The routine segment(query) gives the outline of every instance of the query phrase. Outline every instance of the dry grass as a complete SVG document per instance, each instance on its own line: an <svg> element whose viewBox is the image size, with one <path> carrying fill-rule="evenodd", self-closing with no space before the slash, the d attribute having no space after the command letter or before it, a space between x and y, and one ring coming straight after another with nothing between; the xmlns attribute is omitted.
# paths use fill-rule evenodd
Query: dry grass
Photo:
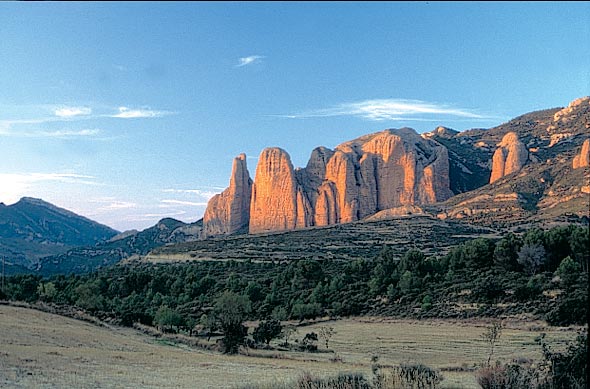
<svg viewBox="0 0 590 389"><path fill-rule="evenodd" d="M330 325L337 331L330 341L331 352L305 353L281 351L250 350L251 355L228 356L156 339L131 328L103 327L56 315L18 307L0 306L0 387L74 387L78 388L101 387L133 388L137 387L158 388L233 388L248 384L257 387L273 383L292 383L305 372L321 377L336 376L339 372L360 373L371 378L371 355L379 355L379 364L386 365L417 362L442 370L445 378L441 387L454 388L477 388L474 374L468 369L475 364L487 360L487 352L480 337L484 330L485 322L419 321L361 318L319 323L299 328L296 337L301 338L308 332L318 332L321 326ZM530 327L542 327L542 323L514 322L504 329L495 353L496 357L505 361L514 358L540 358L540 351L534 340L538 332L529 331ZM545 331L551 343L563 343L575 336L572 329L550 329Z"/></svg>
<svg viewBox="0 0 590 389"><path fill-rule="evenodd" d="M211 352L193 349L158 340L128 328L107 328L56 315L18 307L0 306L0 387L56 388L231 388L240 384L271 380L278 376L288 380L296 379L304 370L320 376L335 375L343 367L329 362L309 363L299 361L241 356L227 356Z"/></svg>

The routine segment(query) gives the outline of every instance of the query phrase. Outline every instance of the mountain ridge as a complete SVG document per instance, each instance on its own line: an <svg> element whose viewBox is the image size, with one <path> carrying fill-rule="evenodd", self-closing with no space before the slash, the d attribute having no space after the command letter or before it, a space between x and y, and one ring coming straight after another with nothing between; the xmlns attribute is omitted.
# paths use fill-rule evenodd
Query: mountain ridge
<svg viewBox="0 0 590 389"><path fill-rule="evenodd" d="M479 208L460 210L461 203L454 203L454 196L471 192L475 197L487 192L486 199L496 199L504 205L512 201L512 206L498 208L493 202L488 204L508 223L511 211L518 211L513 221L536 217L540 206L546 205L555 210L560 199L569 203L557 216L573 213L579 217L587 216L588 209L583 202L589 173L572 173L572 166L586 168L588 148L579 148L587 140L590 127L590 96L574 99L568 106L529 112L490 129L473 129L462 132L440 126L431 132L419 134L411 128L389 129L364 135L337 145L333 150L322 146L315 148L305 168L293 168L288 152L278 148L265 148L260 155L255 178L252 182L252 190L244 195L252 197L249 212L229 229L216 209L235 208L234 202L244 202L244 197L235 196L224 203L217 197L209 203L204 220L205 236L215 236L235 233L246 228L251 233L287 230L344 223L381 215L395 215L405 208L424 206L440 217L462 218L482 213L485 201ZM562 194L557 196L551 185L554 181L558 182ZM233 174L227 191L233 191L232 182L236 181ZM532 175L527 179L520 175L524 170ZM573 186L567 194L562 193L567 185ZM476 223L480 218L470 218ZM241 207L242 213L249 211Z"/></svg>

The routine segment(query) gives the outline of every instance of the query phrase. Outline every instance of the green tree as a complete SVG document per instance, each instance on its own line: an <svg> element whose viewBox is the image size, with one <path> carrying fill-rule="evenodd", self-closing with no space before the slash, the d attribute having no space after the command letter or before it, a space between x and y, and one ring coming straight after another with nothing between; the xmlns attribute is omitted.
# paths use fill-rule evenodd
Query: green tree
<svg viewBox="0 0 590 389"><path fill-rule="evenodd" d="M75 304L80 307L89 311L94 312L101 310L104 306L104 297L100 294L100 289L96 282L92 281L89 281L76 287L75 292L76 299Z"/></svg>
<svg viewBox="0 0 590 389"><path fill-rule="evenodd" d="M287 320L288 316L287 311L284 307L280 306L276 306L272 311L271 316L274 320L283 321Z"/></svg>
<svg viewBox="0 0 590 389"><path fill-rule="evenodd" d="M559 266L555 272L555 275L559 277L561 281L561 285L566 289L570 288L575 284L579 277L581 272L581 265L569 256L562 260Z"/></svg>
<svg viewBox="0 0 590 389"><path fill-rule="evenodd" d="M160 328L166 329L167 326L170 332L175 327L177 328L183 326L185 323L184 319L180 313L173 309L172 309L165 305L162 305L157 311L154 318L154 324Z"/></svg>
<svg viewBox="0 0 590 389"><path fill-rule="evenodd" d="M217 326L217 322L214 316L215 315L211 315L203 314L200 318L199 323L203 329L206 333L208 338L207 340L209 341L211 337L212 333L213 333L218 329Z"/></svg>
<svg viewBox="0 0 590 389"><path fill-rule="evenodd" d="M422 301L421 308L421 310L426 311L430 310L432 307L432 297L429 295L425 295Z"/></svg>
<svg viewBox="0 0 590 389"><path fill-rule="evenodd" d="M419 286L419 280L415 276L410 270L406 270L401 276L398 285L399 290L402 294L406 294L412 291Z"/></svg>
<svg viewBox="0 0 590 389"><path fill-rule="evenodd" d="M277 320L273 320L263 321L256 327L253 333L253 337L256 342L269 344L271 340L277 338L282 332L282 327L281 323Z"/></svg>
<svg viewBox="0 0 590 389"><path fill-rule="evenodd" d="M298 320L302 321L306 319L314 319L320 315L322 311L321 305L317 303L312 303L308 304L302 303L295 303L292 308L291 316L298 319Z"/></svg>
<svg viewBox="0 0 590 389"><path fill-rule="evenodd" d="M582 271L588 273L589 268L590 252L590 229L587 227L578 227L573 229L570 238L570 245L573 257L580 264Z"/></svg>
<svg viewBox="0 0 590 389"><path fill-rule="evenodd" d="M517 271L520 267L518 261L518 253L522 245L522 241L519 237L512 233L510 233L497 242L494 251L494 264L508 270Z"/></svg>
<svg viewBox="0 0 590 389"><path fill-rule="evenodd" d="M225 353L234 354L238 352L239 346L243 344L248 329L242 324L251 310L251 304L247 296L239 295L233 292L225 291L222 295L217 298L214 307L214 314L219 327L223 334L222 342Z"/></svg>
<svg viewBox="0 0 590 389"><path fill-rule="evenodd" d="M51 302L56 297L57 293L57 289L54 283L52 282L45 282L47 283L40 282L38 288L38 292L39 298L43 301Z"/></svg>

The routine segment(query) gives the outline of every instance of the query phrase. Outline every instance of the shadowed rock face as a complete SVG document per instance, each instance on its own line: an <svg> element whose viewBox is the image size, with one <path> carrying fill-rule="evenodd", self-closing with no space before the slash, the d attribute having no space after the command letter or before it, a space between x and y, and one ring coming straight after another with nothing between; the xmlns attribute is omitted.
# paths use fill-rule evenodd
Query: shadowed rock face
<svg viewBox="0 0 590 389"><path fill-rule="evenodd" d="M520 170L528 160L528 151L525 145L519 139L516 133L512 132L508 132L502 139L493 155L492 162L492 170L490 180L490 184L505 176Z"/></svg>
<svg viewBox="0 0 590 389"><path fill-rule="evenodd" d="M590 139L586 139L583 143L582 148L581 146L580 154L576 155L573 160L573 169L576 169L590 166Z"/></svg>
<svg viewBox="0 0 590 389"><path fill-rule="evenodd" d="M436 141L419 136L413 129L387 130L355 139L337 146L334 151L323 147L314 148L306 168L294 169L287 152L279 148L267 148L261 152L250 197L245 177L239 178L241 170L234 165L230 187L210 201L204 220L207 235L225 234L234 232L248 223L250 233L296 229L311 226L323 226L360 220L382 210L401 206L432 203L445 200L452 196L449 186L449 166L447 149ZM246 199L251 206L245 208ZM244 210L249 209L249 217Z"/></svg>
<svg viewBox="0 0 590 389"><path fill-rule="evenodd" d="M205 236L210 236L228 234L235 232L249 225L252 184L247 167L245 154L241 154L234 159L233 164L229 187L220 194L216 195L210 199L203 220L203 231Z"/></svg>

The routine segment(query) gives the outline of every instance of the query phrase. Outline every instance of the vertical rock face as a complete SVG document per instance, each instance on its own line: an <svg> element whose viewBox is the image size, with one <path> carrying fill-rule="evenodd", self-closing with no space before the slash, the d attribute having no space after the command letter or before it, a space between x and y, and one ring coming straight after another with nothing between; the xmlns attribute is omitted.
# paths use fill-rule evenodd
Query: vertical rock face
<svg viewBox="0 0 590 389"><path fill-rule="evenodd" d="M289 155L283 150L279 148L267 148L260 154L252 191L250 210L250 220L249 229L250 233L286 230L306 227L310 225L311 214L309 203L296 179L294 170Z"/></svg>
<svg viewBox="0 0 590 389"><path fill-rule="evenodd" d="M250 211L250 203L252 188L252 182L247 169L246 158L246 154L241 154L234 159L232 169L229 187L220 194L215 195L209 201L203 219L203 232L205 236L210 236L226 234L230 234L249 225Z"/></svg>
<svg viewBox="0 0 590 389"><path fill-rule="evenodd" d="M279 148L267 148L261 153L250 195L239 202L236 189L227 194L233 186L211 200L205 215L205 229L210 234L229 233L244 226L246 216L230 218L226 209L233 209L229 204L239 204L239 211L249 210L249 233L287 230L313 226L322 226L356 221L386 209L397 207L432 203L445 200L452 196L449 186L449 163L447 149L436 141L418 135L413 129L388 130L364 136L337 146L334 151L323 147L314 148L306 168L294 170L288 153ZM236 182L239 174L234 172L231 182ZM235 220L235 224L225 227L227 220ZM245 208L245 201L251 206Z"/></svg>
<svg viewBox="0 0 590 389"><path fill-rule="evenodd" d="M524 166L528 159L528 151L525 145L518 138L517 134L513 132L508 132L499 144L492 158L492 170L490 179L490 183L492 183L503 177L519 170Z"/></svg>
<svg viewBox="0 0 590 389"><path fill-rule="evenodd" d="M590 166L590 139L586 139L583 143L581 150L580 149L580 154L576 155L573 160L573 168L576 169Z"/></svg>

